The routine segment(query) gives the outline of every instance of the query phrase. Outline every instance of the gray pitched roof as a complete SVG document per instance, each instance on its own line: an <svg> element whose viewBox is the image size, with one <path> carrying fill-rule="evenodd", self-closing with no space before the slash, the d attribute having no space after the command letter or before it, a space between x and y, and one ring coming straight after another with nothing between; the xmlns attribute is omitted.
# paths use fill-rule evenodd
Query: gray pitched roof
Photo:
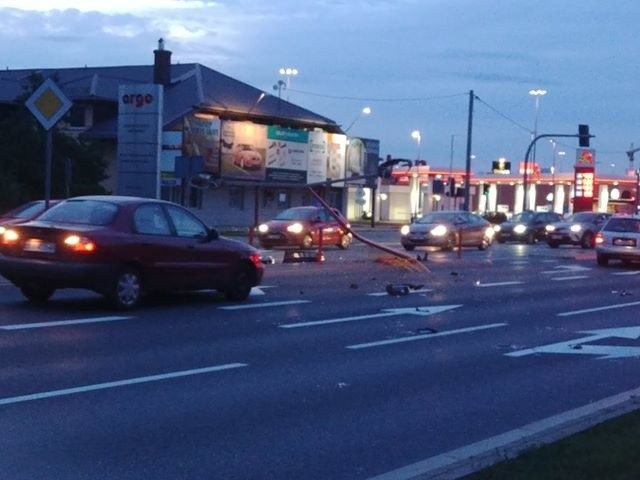
<svg viewBox="0 0 640 480"><path fill-rule="evenodd" d="M200 64L171 64L171 84L165 87L164 123L168 125L191 111L207 111L224 119L249 120L259 123L272 124L294 128L320 128L331 133L342 133L340 127L332 120L276 97ZM47 78L56 76L58 85L65 95L73 101L106 102L117 105L119 84L152 83L154 69L153 65L142 66L87 67L79 68L6 70L0 72L0 104L11 104L22 93L30 75L35 72ZM91 134L96 136L108 138L116 135L116 117L93 127Z"/></svg>

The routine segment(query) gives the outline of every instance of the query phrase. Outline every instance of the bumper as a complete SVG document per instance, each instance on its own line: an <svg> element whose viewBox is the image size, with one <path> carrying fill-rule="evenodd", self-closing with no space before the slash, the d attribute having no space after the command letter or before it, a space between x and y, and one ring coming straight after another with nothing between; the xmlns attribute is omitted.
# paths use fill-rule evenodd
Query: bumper
<svg viewBox="0 0 640 480"><path fill-rule="evenodd" d="M634 261L640 261L640 250L636 248L619 247L607 246L597 246L596 251L597 255L605 256L609 259L625 260Z"/></svg>
<svg viewBox="0 0 640 480"><path fill-rule="evenodd" d="M403 236L401 239L401 243L403 247L409 246L410 247L420 246L435 247L445 247L448 245L448 241L447 237L419 236Z"/></svg>
<svg viewBox="0 0 640 480"><path fill-rule="evenodd" d="M0 255L0 274L16 285L20 285L30 282L43 282L54 288L80 288L101 291L109 285L117 270L116 266L111 264L77 263L15 258Z"/></svg>
<svg viewBox="0 0 640 480"><path fill-rule="evenodd" d="M581 236L577 234L566 234L548 233L546 238L549 243L562 244L566 244L577 245L581 243Z"/></svg>

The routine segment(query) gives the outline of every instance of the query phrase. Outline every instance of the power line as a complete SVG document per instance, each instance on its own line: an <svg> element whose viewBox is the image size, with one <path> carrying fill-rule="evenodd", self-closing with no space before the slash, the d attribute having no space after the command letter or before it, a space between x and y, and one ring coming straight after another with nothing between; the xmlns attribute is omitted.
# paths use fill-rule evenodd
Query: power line
<svg viewBox="0 0 640 480"><path fill-rule="evenodd" d="M496 109L480 98L476 96L475 98L481 103L498 115L500 116L514 125L530 133L531 129L530 128L525 126L514 120L505 114Z"/></svg>
<svg viewBox="0 0 640 480"><path fill-rule="evenodd" d="M409 97L387 98L366 97L346 96L334 95L291 89L292 92L313 96L341 100L348 100L368 102L410 102L429 101L433 100L451 98L468 95L468 93L463 93L426 97Z"/></svg>

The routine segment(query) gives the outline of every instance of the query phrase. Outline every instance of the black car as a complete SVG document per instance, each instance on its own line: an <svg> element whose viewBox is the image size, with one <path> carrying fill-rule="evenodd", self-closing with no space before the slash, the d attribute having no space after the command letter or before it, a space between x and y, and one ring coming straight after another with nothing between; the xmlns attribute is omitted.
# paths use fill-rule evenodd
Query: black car
<svg viewBox="0 0 640 480"><path fill-rule="evenodd" d="M610 218L611 214L599 212L586 211L576 213L559 222L553 223L546 226L547 234L547 243L552 248L557 248L561 245L579 245L583 248L594 248L596 235L601 229L605 222Z"/></svg>
<svg viewBox="0 0 640 480"><path fill-rule="evenodd" d="M547 232L546 229L547 225L561 221L562 217L560 214L552 212L536 212L527 210L516 214L509 220L496 227L496 239L499 243L503 243L507 241L515 241L524 242L530 244L546 239Z"/></svg>

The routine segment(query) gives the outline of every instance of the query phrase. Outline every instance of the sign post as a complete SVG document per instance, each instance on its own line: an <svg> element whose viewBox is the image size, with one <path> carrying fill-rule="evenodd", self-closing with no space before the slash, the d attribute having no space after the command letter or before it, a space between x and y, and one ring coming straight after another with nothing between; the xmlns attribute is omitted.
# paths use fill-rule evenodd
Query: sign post
<svg viewBox="0 0 640 480"><path fill-rule="evenodd" d="M71 108L72 103L63 93L51 79L46 79L27 100L25 104L40 123L46 132L45 173L45 208L48 208L51 195L51 174L52 152L52 128L67 112Z"/></svg>

